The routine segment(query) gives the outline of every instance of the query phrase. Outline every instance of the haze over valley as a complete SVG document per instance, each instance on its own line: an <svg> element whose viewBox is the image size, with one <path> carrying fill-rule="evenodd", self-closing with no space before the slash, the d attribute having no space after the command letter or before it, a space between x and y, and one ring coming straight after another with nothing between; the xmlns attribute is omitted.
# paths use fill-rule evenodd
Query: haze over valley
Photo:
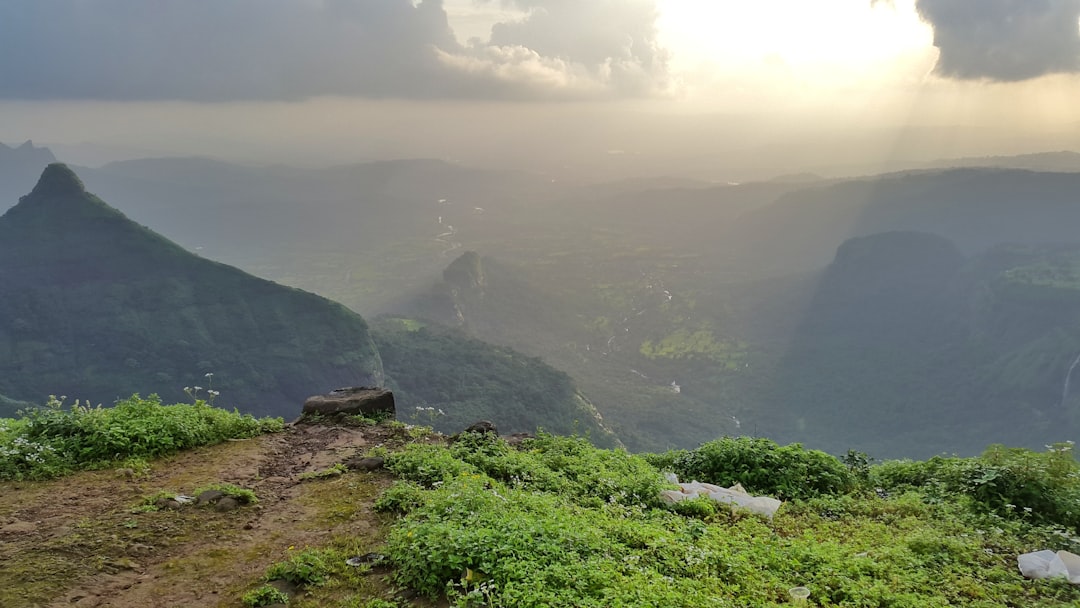
<svg viewBox="0 0 1080 608"><path fill-rule="evenodd" d="M0 219L0 416L58 393L106 404L136 392L177 400L209 373L221 404L260 414L288 415L304 397L349 384L386 383L415 420L452 433L482 417L513 431L586 432L596 443L643 451L690 448L721 436L757 436L842 454L852 449L882 458L980 454L991 443L1036 448L1080 435L1080 109L1080 9L1072 2L1022 3L845 1L817 7L791 1L697 3L684 0L587 2L430 0L190 4L83 3L16 0L0 11Z"/></svg>

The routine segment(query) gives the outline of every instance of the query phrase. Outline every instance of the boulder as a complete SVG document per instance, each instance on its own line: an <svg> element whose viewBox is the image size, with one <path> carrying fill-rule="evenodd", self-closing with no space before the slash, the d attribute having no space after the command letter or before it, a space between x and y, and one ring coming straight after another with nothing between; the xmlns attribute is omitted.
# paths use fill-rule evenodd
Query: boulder
<svg viewBox="0 0 1080 608"><path fill-rule="evenodd" d="M380 457L363 457L355 456L344 461L343 465L351 471L374 471L383 468L385 463L384 459Z"/></svg>
<svg viewBox="0 0 1080 608"><path fill-rule="evenodd" d="M497 427L491 421L481 420L471 425L464 430L463 433L490 434L498 435Z"/></svg>
<svg viewBox="0 0 1080 608"><path fill-rule="evenodd" d="M369 387L348 387L334 390L327 394L309 397L304 404L302 412L304 416L315 414L326 416L342 414L349 415L359 415L367 417L395 416L396 411L393 393L388 389Z"/></svg>
<svg viewBox="0 0 1080 608"><path fill-rule="evenodd" d="M504 436L503 439L512 447L519 449L526 440L537 438L534 434L522 432L514 433L508 436Z"/></svg>

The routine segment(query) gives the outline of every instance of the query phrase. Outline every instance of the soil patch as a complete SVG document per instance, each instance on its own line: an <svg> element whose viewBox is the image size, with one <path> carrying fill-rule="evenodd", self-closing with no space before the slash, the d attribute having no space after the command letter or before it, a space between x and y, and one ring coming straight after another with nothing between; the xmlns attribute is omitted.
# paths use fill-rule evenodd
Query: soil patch
<svg viewBox="0 0 1080 608"><path fill-rule="evenodd" d="M359 554L378 550L390 520L372 511L372 502L393 480L386 471L350 472L321 479L311 475L354 457L362 457L373 447L402 441L400 430L385 426L357 427L318 424L288 426L284 432L196 449L153 462L149 473L140 476L127 469L85 472L50 482L0 483L0 605L6 608L53 607L240 606L239 596L257 585L266 568L299 550L345 542ZM228 506L169 503L169 507L150 509L155 497L193 496L213 484L229 484L254 491L257 504ZM380 577L371 576L370 597L387 597L387 587ZM303 605L302 597L292 604Z"/></svg>

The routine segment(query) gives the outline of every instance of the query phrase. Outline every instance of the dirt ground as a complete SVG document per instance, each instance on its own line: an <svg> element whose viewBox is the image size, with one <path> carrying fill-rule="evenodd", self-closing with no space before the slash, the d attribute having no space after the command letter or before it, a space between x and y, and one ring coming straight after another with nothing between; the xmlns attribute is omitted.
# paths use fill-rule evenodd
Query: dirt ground
<svg viewBox="0 0 1080 608"><path fill-rule="evenodd" d="M151 463L150 471L140 475L129 469L86 472L50 482L0 483L0 605L4 608L42 607L115 608L241 606L240 596L258 585L267 567L305 548L345 543L359 554L379 549L391 520L372 511L373 500L393 481L388 472L353 472L323 479L301 479L305 473L315 473L381 445L401 440L390 427L346 427L327 425L295 425L279 433L197 449ZM223 512L211 506L186 505L178 509L144 510L147 499L161 493L191 495L208 485L222 482L253 490L259 502ZM394 598L386 574L375 572L360 594L372 598ZM337 605L331 589L310 605ZM348 589L348 605L358 604L357 588ZM300 595L290 605L301 606L308 602Z"/></svg>

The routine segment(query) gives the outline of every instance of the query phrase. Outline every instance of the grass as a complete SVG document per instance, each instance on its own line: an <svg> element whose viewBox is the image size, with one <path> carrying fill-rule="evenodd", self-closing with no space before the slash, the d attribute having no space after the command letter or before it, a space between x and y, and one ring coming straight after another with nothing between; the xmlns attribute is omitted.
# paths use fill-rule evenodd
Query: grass
<svg viewBox="0 0 1080 608"><path fill-rule="evenodd" d="M1080 601L1080 589L1060 581L1025 581L1016 570L1016 554L1039 548L1076 548L1076 529L1052 515L1039 521L1015 510L999 511L962 487L942 488L938 478L898 475L890 463L861 472L873 481L893 480L888 489L875 490L833 457L799 448L749 441L744 445L703 445L705 482L743 477L782 496L791 496L772 521L729 509L698 509L688 516L657 506L654 493L663 485L659 471L637 456L593 448L579 439L543 437L516 452L495 439L474 438L448 446L409 446L387 463L403 479L379 500L384 509L403 513L387 539L397 582L432 597L447 596L454 606L778 606L789 602L788 590L799 585L810 589L809 605L926 607L1023 605L1051 606ZM1057 471L1048 483L1065 495L1076 490L1078 467L1070 454L1041 455L1014 449L1005 457L995 450L978 459L956 459L953 468L1004 467L1010 463L1051 460ZM756 470L785 463L803 471L803 485L795 476L774 481Z"/></svg>
<svg viewBox="0 0 1080 608"><path fill-rule="evenodd" d="M156 458L194 447L216 444L230 439L249 438L263 433L280 431L284 426L281 418L257 418L213 407L200 400L193 404L163 405L155 394L145 399L135 395L109 408L91 407L76 402L70 407L65 407L62 401L53 396L45 407L25 410L19 419L0 419L0 480L38 480L56 478L79 470L103 468L122 463L144 465L146 458Z"/></svg>
<svg viewBox="0 0 1080 608"><path fill-rule="evenodd" d="M790 589L808 588L807 606L884 606L908 608L1019 606L1046 607L1080 603L1080 588L1061 580L1025 581L1016 570L1017 554L1044 548L1079 551L1080 469L1070 444L1056 444L1041 452L993 446L979 457L871 463L863 454L851 453L842 461L823 453L760 439L719 438L694 450L645 455L596 448L583 438L542 434L515 449L493 435L465 434L448 443L435 436L384 451L387 469L398 478L392 485L384 473L316 474L293 505L306 519L289 525L307 544L268 537L250 546L218 545L164 562L167 576L207 575L237 560L262 572L227 584L226 596L245 606L268 605L282 598L271 582L288 581L289 607L401 605L395 590L408 589L452 606L787 606ZM122 504L92 512L70 526L70 532L29 550L0 575L0 602L48 599L64 576L115 572L135 567L123 547L243 534L229 515L188 512L132 512L130 507L145 491L107 470L82 476L126 484ZM717 484L742 483L750 493L776 496L786 500L772 520L698 500L667 508L658 497L667 486L663 469ZM388 569L348 565L350 557L383 552ZM0 430L5 440L23 436L30 424L25 419ZM152 421L168 406L141 404L141 412ZM380 432L391 438L408 427L383 422Z"/></svg>

